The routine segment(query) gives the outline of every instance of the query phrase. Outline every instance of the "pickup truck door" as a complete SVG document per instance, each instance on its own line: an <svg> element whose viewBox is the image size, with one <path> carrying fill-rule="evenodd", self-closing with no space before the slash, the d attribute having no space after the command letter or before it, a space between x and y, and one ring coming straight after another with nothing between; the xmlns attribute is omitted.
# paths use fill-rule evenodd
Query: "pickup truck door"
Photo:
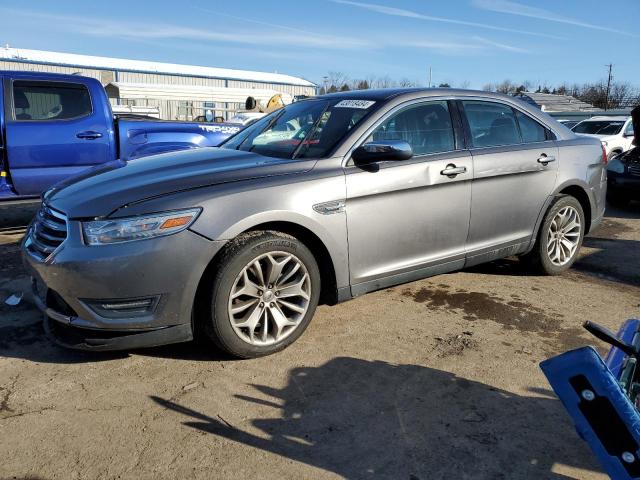
<svg viewBox="0 0 640 480"><path fill-rule="evenodd" d="M19 78L5 79L4 100L6 127L6 153L11 183L19 196L37 196L52 185L87 168L112 160L114 156L112 122L103 103L108 100L89 88L89 82L77 81L47 81L21 74Z"/></svg>

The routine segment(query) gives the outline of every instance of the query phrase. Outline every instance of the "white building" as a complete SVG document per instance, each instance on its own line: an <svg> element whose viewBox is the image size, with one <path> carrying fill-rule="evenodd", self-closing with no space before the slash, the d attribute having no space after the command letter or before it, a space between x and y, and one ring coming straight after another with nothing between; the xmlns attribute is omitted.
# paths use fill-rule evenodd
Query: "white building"
<svg viewBox="0 0 640 480"><path fill-rule="evenodd" d="M0 47L0 70L23 70L82 75L98 79L105 87L113 105L137 107L141 110L158 109L160 118L172 120L192 120L210 110L216 116L228 117L243 107L247 97L252 96L264 103L274 94L281 93L286 101L297 95L315 95L317 85L304 79L283 74L198 66L163 63L23 49Z"/></svg>

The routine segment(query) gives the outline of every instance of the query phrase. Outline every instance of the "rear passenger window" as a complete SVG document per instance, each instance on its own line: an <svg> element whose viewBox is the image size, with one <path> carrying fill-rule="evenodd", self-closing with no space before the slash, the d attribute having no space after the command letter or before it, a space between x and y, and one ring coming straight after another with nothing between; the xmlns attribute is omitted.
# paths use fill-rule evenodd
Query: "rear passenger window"
<svg viewBox="0 0 640 480"><path fill-rule="evenodd" d="M516 117L519 124L523 143L541 142L546 141L545 128L537 122L525 114L516 110Z"/></svg>
<svg viewBox="0 0 640 480"><path fill-rule="evenodd" d="M373 132L371 139L375 141L394 140L405 140L411 145L414 155L422 155L455 150L454 132L447 101L435 101L415 105L402 110L388 119Z"/></svg>
<svg viewBox="0 0 640 480"><path fill-rule="evenodd" d="M91 101L89 91L84 85L71 83L49 82L14 81L13 86L13 95L15 119L19 121L51 121L77 118L89 115L92 111Z"/></svg>
<svg viewBox="0 0 640 480"><path fill-rule="evenodd" d="M624 134L630 136L634 136L634 127L633 122L629 122L629 123L626 128Z"/></svg>
<svg viewBox="0 0 640 480"><path fill-rule="evenodd" d="M521 140L512 108L506 105L493 102L477 101L463 101L464 110L468 121L471 133L472 141L474 147L486 147L516 144L520 144Z"/></svg>

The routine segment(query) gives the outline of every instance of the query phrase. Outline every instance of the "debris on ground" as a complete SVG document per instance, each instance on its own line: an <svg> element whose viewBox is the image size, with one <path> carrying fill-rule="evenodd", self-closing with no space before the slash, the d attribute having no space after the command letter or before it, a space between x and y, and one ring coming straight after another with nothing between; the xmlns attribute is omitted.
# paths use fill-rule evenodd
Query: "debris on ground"
<svg viewBox="0 0 640 480"><path fill-rule="evenodd" d="M445 338L441 337L435 337L436 343L434 350L437 350L437 357L445 357L453 355L462 355L465 350L474 349L478 349L478 341L469 338L473 333L467 331L460 334L449 335Z"/></svg>

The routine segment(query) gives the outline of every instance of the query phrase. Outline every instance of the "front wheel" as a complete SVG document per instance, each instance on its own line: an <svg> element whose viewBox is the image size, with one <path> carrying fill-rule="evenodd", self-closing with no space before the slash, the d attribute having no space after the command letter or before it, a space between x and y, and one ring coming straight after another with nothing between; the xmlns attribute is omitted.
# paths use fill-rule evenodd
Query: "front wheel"
<svg viewBox="0 0 640 480"><path fill-rule="evenodd" d="M320 296L320 275L316 260L310 250L296 238L279 232L262 231L245 234L231 242L222 254L210 292L209 300L210 313L205 320L204 330L209 338L221 349L239 358L253 358L274 353L285 348L296 340L304 331L313 317Z"/></svg>
<svg viewBox="0 0 640 480"><path fill-rule="evenodd" d="M584 237L586 223L582 207L578 200L571 196L566 195L557 198L550 208L545 216L539 232L537 240L532 251L522 258L535 270L548 275L557 275L569 269L576 259Z"/></svg>

